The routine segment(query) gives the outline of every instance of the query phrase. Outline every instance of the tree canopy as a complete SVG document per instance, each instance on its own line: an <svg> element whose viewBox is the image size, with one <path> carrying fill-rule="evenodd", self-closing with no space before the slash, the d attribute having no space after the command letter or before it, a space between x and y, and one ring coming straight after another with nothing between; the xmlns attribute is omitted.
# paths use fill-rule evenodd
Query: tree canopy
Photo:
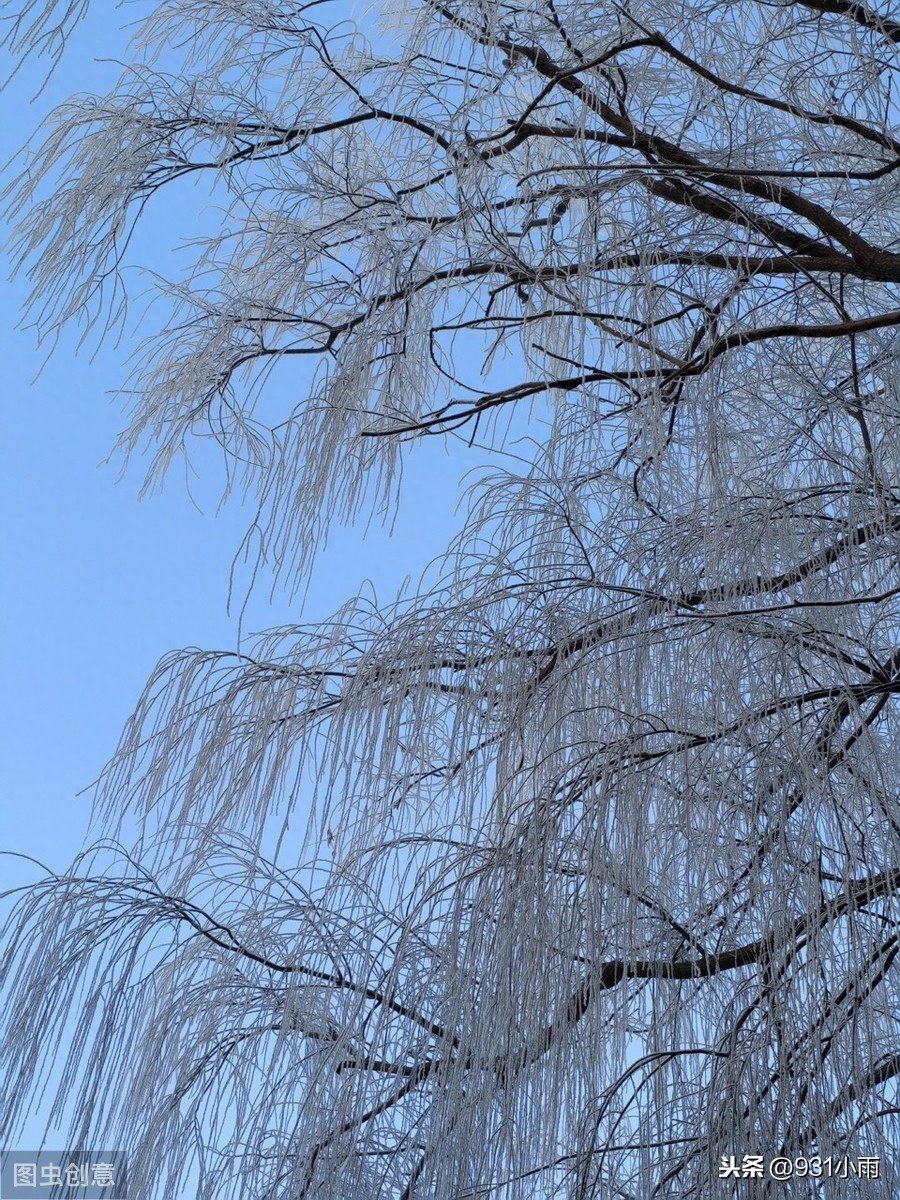
<svg viewBox="0 0 900 1200"><path fill-rule="evenodd" d="M108 835L138 821L136 847L100 848L20 898L8 925L2 1128L12 1130L50 1065L47 1025L74 1029L61 1095L79 1138L129 1149L134 1194L270 1200L709 1197L747 1186L777 1197L896 1195L899 1168L900 730L900 490L900 202L896 96L900 20L857 0L415 0L355 18L340 4L272 0L170 0L151 4L117 87L56 110L11 197L40 333L77 321L105 329L122 317L130 233L160 191L206 177L223 211L184 276L165 282L122 448L154 447L154 475L203 437L220 443L231 484L246 488L262 567L298 587L331 521L390 503L404 458L425 437L493 447L497 465L475 493L462 534L418 592L384 608L354 598L326 625L277 629L240 652L175 652L159 665L102 780L97 803ZM719 1180L723 1158L880 1159L879 1184L857 1175L736 1183ZM7 28L14 53L59 52L87 0L25 4Z"/></svg>

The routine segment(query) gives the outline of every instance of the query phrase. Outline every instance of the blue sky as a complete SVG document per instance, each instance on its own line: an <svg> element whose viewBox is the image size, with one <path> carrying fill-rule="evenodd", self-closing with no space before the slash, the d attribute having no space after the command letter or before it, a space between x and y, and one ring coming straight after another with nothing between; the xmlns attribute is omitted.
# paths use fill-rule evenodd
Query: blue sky
<svg viewBox="0 0 900 1200"><path fill-rule="evenodd" d="M34 855L56 870L66 869L88 832L90 795L84 792L114 748L121 728L158 658L177 647L229 648L237 643L237 617L225 612L229 571L250 514L236 502L217 513L217 473L211 460L198 459L190 497L176 472L161 493L137 501L142 475L136 467L120 479L121 461L105 462L123 422L121 405L111 394L128 380L128 358L138 339L133 329L117 344L78 348L76 330L64 335L49 359L31 331L14 328L27 285L17 280L3 285L1 336L5 376L2 421L5 469L0 476L0 579L2 718L0 722L0 848ZM432 441L414 455L404 474L404 491L392 534L376 526L336 531L301 604L278 594L271 604L265 579L250 600L243 630L323 618L370 579L380 599L390 599L405 575L415 576L445 545L460 523L461 476L476 460ZM3 95L4 110L16 117L0 123L0 157L7 162L50 107L79 89L102 91L114 81L119 68L98 58L123 53L124 39L105 8L95 7L41 96L34 100L46 68L30 64L18 73ZM163 197L152 212L153 235L138 240L136 258L166 275L178 265L163 243L178 244L182 213ZM6 886L33 877L35 871L7 858L2 869ZM130 282L138 294L146 285L133 274Z"/></svg>
<svg viewBox="0 0 900 1200"><path fill-rule="evenodd" d="M189 496L183 476L174 471L162 492L137 500L143 477L139 463L121 478L121 460L107 461L125 418L114 391L129 382L129 357L148 330L130 329L119 342L78 348L78 330L65 332L50 357L29 329L17 329L28 281L7 279L9 259L0 284L0 336L4 368L0 428L5 453L0 488L0 850L34 856L54 871L65 872L81 848L92 842L90 786L115 748L121 730L157 661L171 650L189 646L223 650L237 646L238 616L225 610L230 570L251 514L237 502L218 512L220 476L212 457L197 456ZM303 598L292 603L283 592L270 599L270 581L262 578L244 614L243 632L324 618L370 581L379 599L391 600L406 576L416 577L444 548L463 520L458 506L473 467L486 456L457 449L451 456L437 438L416 449L405 469L401 502L391 532L376 525L334 531ZM120 68L99 58L123 54L125 42L107 3L96 5L41 95L34 99L47 73L42 63L27 64L1 94L5 120L0 123L0 163L9 163L50 108L80 90L104 92L114 83ZM135 240L135 259L164 275L177 273L178 257L168 248L197 230L184 227L185 208L171 195L152 207L148 229ZM35 865L5 855L0 858L0 890L21 886L43 874ZM52 1092L22 1128L20 1149L39 1144L44 1136ZM148 285L133 271L129 284L138 297ZM65 1035L59 1030L56 1061L62 1067ZM132 17L141 4L129 4L115 14ZM4 184L15 176L15 162L3 171ZM58 1130L47 1143L58 1147L64 1131ZM0 57L0 77L12 64Z"/></svg>

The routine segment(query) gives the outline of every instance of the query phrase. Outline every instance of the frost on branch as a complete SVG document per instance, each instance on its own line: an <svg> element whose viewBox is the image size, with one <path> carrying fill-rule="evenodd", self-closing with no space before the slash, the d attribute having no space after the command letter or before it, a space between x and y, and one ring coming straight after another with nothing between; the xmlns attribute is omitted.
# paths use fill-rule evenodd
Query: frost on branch
<svg viewBox="0 0 900 1200"><path fill-rule="evenodd" d="M66 1077L79 1135L130 1149L139 1194L394 1199L712 1196L723 1156L878 1157L885 1197L898 1190L897 894L900 888L898 550L899 147L890 119L900 24L866 5L647 2L418 5L389 54L316 6L174 1L156 6L118 89L58 113L15 197L39 326L116 316L130 229L161 192L202 180L224 212L185 277L169 282L123 446L153 445L158 469L210 436L257 504L267 560L296 580L333 519L387 503L421 437L494 447L498 469L481 483L462 534L418 595L381 610L354 599L325 626L276 629L240 654L181 652L159 664L102 783L98 807L110 836L137 820L141 837L131 856L105 848L22 898L7 928L13 963L3 1065L17 1084L3 1114L13 1124L45 1065L35 1010L75 1030ZM872 1196L867 1179L822 1179L822 1196ZM788 1199L811 1194L803 1177L774 1185Z"/></svg>

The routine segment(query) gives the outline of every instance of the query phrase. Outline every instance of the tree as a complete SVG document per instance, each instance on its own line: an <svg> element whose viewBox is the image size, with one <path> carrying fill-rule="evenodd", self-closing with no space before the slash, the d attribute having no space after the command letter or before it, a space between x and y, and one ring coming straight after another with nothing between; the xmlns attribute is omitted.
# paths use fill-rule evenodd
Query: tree
<svg viewBox="0 0 900 1200"><path fill-rule="evenodd" d="M155 473L200 436L220 442L233 482L255 496L259 560L297 583L332 519L391 502L403 457L427 436L494 446L498 468L474 497L463 534L419 593L381 611L354 599L326 627L277 629L246 653L175 653L157 668L102 782L99 801L111 837L126 817L140 823L134 852L103 843L64 878L49 878L19 899L7 928L4 1128L10 1128L47 1068L46 1025L75 1029L62 1090L77 1106L76 1135L130 1150L134 1194L306 1198L704 1197L723 1194L844 1197L897 1194L900 833L898 489L900 270L897 111L899 21L858 0L415 0L369 45L338 8L276 0L169 0L151 5L130 66L111 96L76 100L56 114L14 197L39 330L118 317L129 233L157 192L206 175L228 209L186 278L171 283L123 446L155 445ZM86 5L48 0L22 10L8 35L16 52L57 48ZM749 1155L823 1160L789 1180L734 1184L721 1167ZM304 849L289 821L313 803Z"/></svg>

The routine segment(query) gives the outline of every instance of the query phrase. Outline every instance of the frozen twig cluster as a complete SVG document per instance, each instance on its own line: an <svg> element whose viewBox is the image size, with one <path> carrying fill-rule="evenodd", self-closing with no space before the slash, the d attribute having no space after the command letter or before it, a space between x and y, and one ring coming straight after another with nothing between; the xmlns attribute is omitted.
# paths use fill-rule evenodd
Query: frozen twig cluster
<svg viewBox="0 0 900 1200"><path fill-rule="evenodd" d="M391 498L403 453L426 435L494 445L499 457L437 579L389 611L354 600L325 627L277 629L245 654L176 653L157 668L105 778L100 803L111 833L125 812L141 821L140 849L111 865L106 848L22 898L10 922L2 1119L12 1124L41 1078L46 1021L75 1028L66 1078L84 1137L130 1149L135 1195L267 1198L434 1200L714 1196L722 1155L879 1156L882 1180L821 1179L822 1197L896 1195L900 1146L898 920L900 885L900 486L900 139L895 135L900 20L865 3L809 0L422 0L393 19L390 53L327 8L272 0L171 0L153 6L130 67L111 96L74 101L56 115L13 197L38 327L117 319L130 230L158 191L205 177L227 211L170 295L123 445L154 444L158 471L200 436L213 436L257 505L265 558L297 581L330 520ZM65 5L48 5L38 21L23 15L12 36L38 48ZM301 862L288 824L308 804L313 813ZM798 1179L758 1186L788 1200L814 1194Z"/></svg>

